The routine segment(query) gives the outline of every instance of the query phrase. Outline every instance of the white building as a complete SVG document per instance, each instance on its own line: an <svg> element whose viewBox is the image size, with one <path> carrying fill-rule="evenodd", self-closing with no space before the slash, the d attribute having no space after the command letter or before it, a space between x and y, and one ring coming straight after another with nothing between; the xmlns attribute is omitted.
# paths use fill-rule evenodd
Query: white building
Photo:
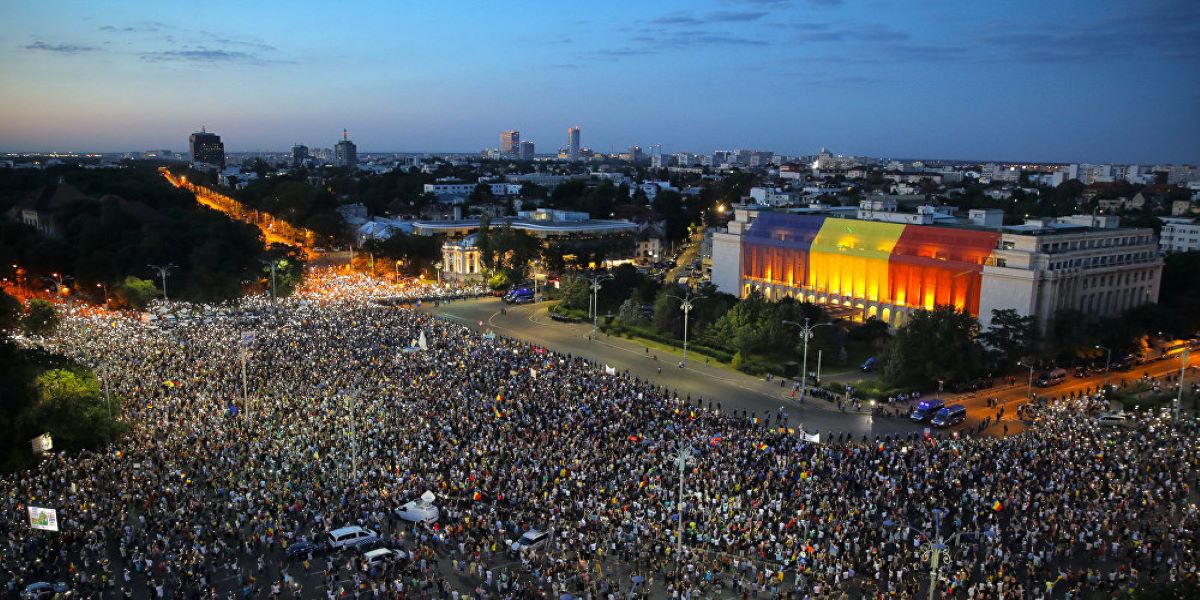
<svg viewBox="0 0 1200 600"><path fill-rule="evenodd" d="M1187 252L1200 250L1200 225L1192 219L1176 218L1162 218L1164 224L1160 234L1160 247L1163 252Z"/></svg>

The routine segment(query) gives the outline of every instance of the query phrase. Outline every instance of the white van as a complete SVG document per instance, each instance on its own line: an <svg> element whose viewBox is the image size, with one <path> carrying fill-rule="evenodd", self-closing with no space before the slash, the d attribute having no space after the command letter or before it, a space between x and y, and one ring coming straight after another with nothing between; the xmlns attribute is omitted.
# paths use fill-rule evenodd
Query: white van
<svg viewBox="0 0 1200 600"><path fill-rule="evenodd" d="M353 547L377 541L379 537L377 533L368 529L356 526L347 526L328 532L327 543L332 550L340 550L349 547Z"/></svg>
<svg viewBox="0 0 1200 600"><path fill-rule="evenodd" d="M434 494L430 491L426 491L418 500L411 501L403 505L395 511L396 517L410 522L431 523L436 522L440 516L440 509L432 503L436 498Z"/></svg>

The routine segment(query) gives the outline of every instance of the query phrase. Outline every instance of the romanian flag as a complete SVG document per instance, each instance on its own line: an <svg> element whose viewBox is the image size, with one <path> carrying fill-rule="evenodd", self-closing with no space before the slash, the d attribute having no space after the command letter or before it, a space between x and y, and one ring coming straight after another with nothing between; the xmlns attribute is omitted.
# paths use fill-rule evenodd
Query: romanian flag
<svg viewBox="0 0 1200 600"><path fill-rule="evenodd" d="M480 492L476 491L473 495L473 500L478 501L482 499L482 496Z"/></svg>
<svg viewBox="0 0 1200 600"><path fill-rule="evenodd" d="M992 507L994 511L998 512L1002 510L1002 505L1000 501L996 500L993 505Z"/></svg>
<svg viewBox="0 0 1200 600"><path fill-rule="evenodd" d="M760 420L759 419L758 417L753 417L752 419L752 423L754 424L758 424Z"/></svg>
<svg viewBox="0 0 1200 600"><path fill-rule="evenodd" d="M630 442L636 443L640 440L638 435L630 435L629 438L628 438Z"/></svg>
<svg viewBox="0 0 1200 600"><path fill-rule="evenodd" d="M762 442L759 446L759 450L760 450L764 451L769 450L770 447L766 444Z"/></svg>
<svg viewBox="0 0 1200 600"><path fill-rule="evenodd" d="M712 446L719 446L722 441L722 437L720 436L716 436L712 438L711 437L710 444Z"/></svg>
<svg viewBox="0 0 1200 600"><path fill-rule="evenodd" d="M501 419L505 416L504 415L498 408L494 408L495 414L496 419Z"/></svg>

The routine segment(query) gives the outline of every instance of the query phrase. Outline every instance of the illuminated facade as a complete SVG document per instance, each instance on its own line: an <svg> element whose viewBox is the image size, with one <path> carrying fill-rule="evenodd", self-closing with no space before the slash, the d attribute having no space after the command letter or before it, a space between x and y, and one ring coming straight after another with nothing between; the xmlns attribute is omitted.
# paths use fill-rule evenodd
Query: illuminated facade
<svg viewBox="0 0 1200 600"><path fill-rule="evenodd" d="M997 228L916 225L862 220L814 214L795 214L738 209L727 230L713 235L713 282L723 291L744 297L755 291L769 299L794 298L798 300L852 308L859 319L876 317L896 327L904 324L910 312L950 304L989 323L992 309L1013 308L1022 314L1038 316L1044 325L1058 308L1075 308L1108 317L1157 298L1161 264L1150 230L1094 228L1068 222ZM1100 285L1108 286L1107 293L1096 300ZM1079 258L1059 261L1073 251Z"/></svg>

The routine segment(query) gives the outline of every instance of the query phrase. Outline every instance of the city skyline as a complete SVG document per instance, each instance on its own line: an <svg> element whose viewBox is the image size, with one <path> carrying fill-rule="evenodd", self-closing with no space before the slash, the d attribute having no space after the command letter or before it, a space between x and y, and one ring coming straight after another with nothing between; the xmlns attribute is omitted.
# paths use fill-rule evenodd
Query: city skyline
<svg viewBox="0 0 1200 600"><path fill-rule="evenodd" d="M495 145L497 131L518 130L548 155L565 145L563 128L581 125L585 146L601 151L661 143L665 153L743 147L806 155L823 146L845 155L1006 160L1037 162L1200 163L1200 92L1182 75L1200 54L1200 6L1182 1L1035 4L1021 1L998 11L934 2L917 7L866 2L749 0L643 6L617 2L580 15L562 6L364 6L331 22L315 3L283 8L216 3L201 16L170 6L0 6L11 61L0 72L0 84L12 92L1 100L0 151L132 151L153 148L179 149L202 125L221 136L229 152L285 150L297 142L333 146L344 127L354 132L360 151L475 152Z"/></svg>

